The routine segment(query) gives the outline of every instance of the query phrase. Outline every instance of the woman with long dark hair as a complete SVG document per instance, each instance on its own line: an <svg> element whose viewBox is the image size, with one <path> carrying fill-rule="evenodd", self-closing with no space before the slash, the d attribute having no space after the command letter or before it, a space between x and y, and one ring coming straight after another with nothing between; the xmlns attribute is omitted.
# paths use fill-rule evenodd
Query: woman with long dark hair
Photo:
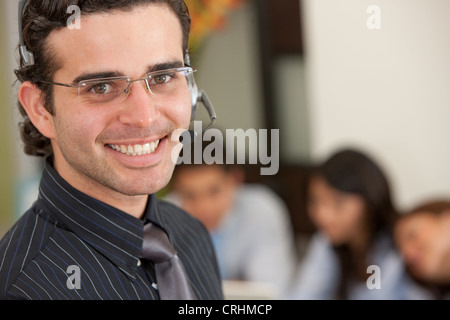
<svg viewBox="0 0 450 320"><path fill-rule="evenodd" d="M302 261L298 281L291 298L304 299L407 299L410 281L405 274L403 262L395 248L392 236L392 230L398 214L393 203L389 183L382 169L368 155L356 150L346 149L335 153L313 171L308 182L308 213L317 230L311 239L306 253Z"/></svg>

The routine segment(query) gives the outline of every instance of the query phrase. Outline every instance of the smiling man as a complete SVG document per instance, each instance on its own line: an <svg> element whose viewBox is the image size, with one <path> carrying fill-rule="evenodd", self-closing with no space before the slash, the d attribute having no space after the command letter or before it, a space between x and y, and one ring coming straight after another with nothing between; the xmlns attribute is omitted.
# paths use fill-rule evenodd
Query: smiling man
<svg viewBox="0 0 450 320"><path fill-rule="evenodd" d="M172 150L178 143L171 135L179 128L188 128L192 112L193 70L185 63L190 22L188 9L182 0L66 0L52 1L30 0L20 2L21 7L21 64L16 73L22 84L18 93L19 108L24 118L21 131L27 154L47 157L36 202L11 229L0 242L0 299L223 299L215 252L207 231L202 224L183 211L167 203L158 201L154 194L169 183L175 165L172 159ZM67 27L68 7L75 4L81 10L79 29ZM178 271L167 270L177 261L182 261ZM169 261L159 259L169 251ZM168 250L154 253L160 247ZM170 275L163 279L161 271Z"/></svg>

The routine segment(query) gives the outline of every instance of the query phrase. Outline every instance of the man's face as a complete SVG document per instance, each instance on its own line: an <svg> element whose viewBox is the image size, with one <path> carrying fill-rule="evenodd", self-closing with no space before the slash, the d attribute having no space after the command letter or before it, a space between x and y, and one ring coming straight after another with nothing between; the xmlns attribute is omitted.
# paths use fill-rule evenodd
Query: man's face
<svg viewBox="0 0 450 320"><path fill-rule="evenodd" d="M61 176L78 189L101 200L109 199L118 200L128 196L148 195L159 190L167 184L175 167L171 157L172 148L179 142L171 141L171 134L175 129L188 127L191 113L190 94L188 90L179 91L169 96L157 97L146 91L144 81L138 81L131 84L129 96L119 104L87 105L80 102L77 89L54 86L54 111L53 124L55 134L51 137L55 158L55 166ZM76 78L86 74L106 74L125 75L133 79L142 78L144 74L154 69L184 66L184 53L182 49L182 32L180 24L176 16L168 7L160 5L148 5L134 9L130 12L114 11L107 14L98 14L83 16L80 30L70 30L66 28L54 32L49 36L48 43L52 47L61 66L52 81L71 84ZM130 150L145 148L146 143L158 147L151 154L136 156L128 155L114 149L110 146L122 146Z"/></svg>
<svg viewBox="0 0 450 320"><path fill-rule="evenodd" d="M426 212L420 212L400 219L395 228L395 237L397 245L408 267L414 276L420 279L437 283L450 280L450 273L448 273L450 248L448 233L448 222L444 221L449 217Z"/></svg>

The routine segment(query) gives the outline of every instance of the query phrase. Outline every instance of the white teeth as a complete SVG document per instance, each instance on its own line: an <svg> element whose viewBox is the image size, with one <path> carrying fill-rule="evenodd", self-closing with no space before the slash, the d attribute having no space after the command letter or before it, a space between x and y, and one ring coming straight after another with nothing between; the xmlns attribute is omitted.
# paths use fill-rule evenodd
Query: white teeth
<svg viewBox="0 0 450 320"><path fill-rule="evenodd" d="M145 154L151 153L152 152L151 149L150 144L148 143L144 145L143 145L142 149L142 153Z"/></svg>
<svg viewBox="0 0 450 320"><path fill-rule="evenodd" d="M158 140L151 143L147 143L143 145L138 144L134 145L107 145L111 148L117 151L127 155L134 156L139 156L149 154L155 151L159 144L160 140Z"/></svg>
<svg viewBox="0 0 450 320"><path fill-rule="evenodd" d="M137 156L138 155L142 155L143 147L144 146L139 145L135 145L134 149Z"/></svg>

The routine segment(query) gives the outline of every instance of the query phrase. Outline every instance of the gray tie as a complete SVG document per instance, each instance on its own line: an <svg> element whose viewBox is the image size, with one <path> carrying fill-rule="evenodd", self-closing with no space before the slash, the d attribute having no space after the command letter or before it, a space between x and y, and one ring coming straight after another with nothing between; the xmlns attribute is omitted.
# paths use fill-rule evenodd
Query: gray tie
<svg viewBox="0 0 450 320"><path fill-rule="evenodd" d="M184 267L176 252L170 243L166 233L159 227L149 222L144 225L144 237L142 253L142 257L150 261L154 262L158 289L161 300L195 300L196 298L188 281Z"/></svg>

